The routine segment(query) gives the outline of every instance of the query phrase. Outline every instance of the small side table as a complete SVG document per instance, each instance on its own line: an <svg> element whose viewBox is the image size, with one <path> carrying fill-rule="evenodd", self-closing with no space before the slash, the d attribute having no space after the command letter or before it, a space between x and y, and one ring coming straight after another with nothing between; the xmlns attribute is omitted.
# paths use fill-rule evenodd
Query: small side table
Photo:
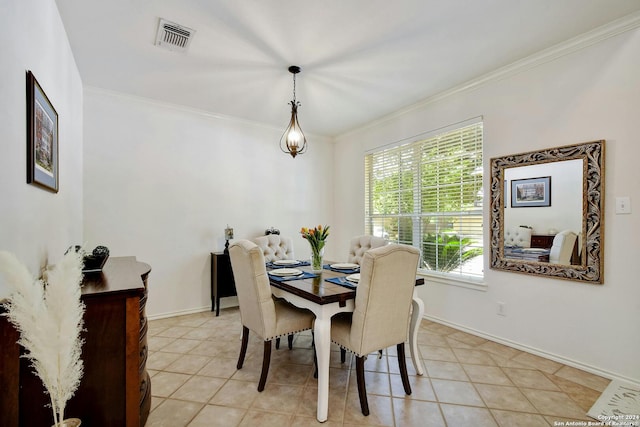
<svg viewBox="0 0 640 427"><path fill-rule="evenodd" d="M553 241L556 235L549 235L535 234L531 236L531 248L540 248L549 249L553 245Z"/></svg>
<svg viewBox="0 0 640 427"><path fill-rule="evenodd" d="M216 316L219 316L220 304L220 298L237 295L235 285L229 254L222 252L218 252L214 253L211 253L211 295L212 307L211 311L216 311Z"/></svg>

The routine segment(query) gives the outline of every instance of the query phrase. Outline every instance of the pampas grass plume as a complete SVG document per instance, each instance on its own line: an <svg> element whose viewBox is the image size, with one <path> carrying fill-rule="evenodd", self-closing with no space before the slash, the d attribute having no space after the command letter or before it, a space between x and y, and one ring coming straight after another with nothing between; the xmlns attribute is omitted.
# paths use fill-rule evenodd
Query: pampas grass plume
<svg viewBox="0 0 640 427"><path fill-rule="evenodd" d="M10 296L5 305L7 309L7 317L20 333L19 344L23 346L26 352L24 356L30 361L35 373L42 381L50 397L55 426L61 424L64 418L64 411L67 401L73 396L79 385L83 372L83 364L80 357L82 342L80 335L83 324L84 305L81 301L82 259L81 253L69 249L59 264L54 265L49 271L46 283L41 280L34 279L25 266L11 253L0 251L0 271L4 276L10 289Z"/></svg>

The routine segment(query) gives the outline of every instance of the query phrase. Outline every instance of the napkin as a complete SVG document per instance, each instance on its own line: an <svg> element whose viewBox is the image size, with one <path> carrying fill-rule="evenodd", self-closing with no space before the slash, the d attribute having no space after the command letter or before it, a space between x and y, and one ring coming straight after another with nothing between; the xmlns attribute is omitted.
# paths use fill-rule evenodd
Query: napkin
<svg viewBox="0 0 640 427"><path fill-rule="evenodd" d="M334 278L329 278L324 280L328 282L329 282L343 286L353 289L357 288L357 283L349 281L344 277L336 277Z"/></svg>

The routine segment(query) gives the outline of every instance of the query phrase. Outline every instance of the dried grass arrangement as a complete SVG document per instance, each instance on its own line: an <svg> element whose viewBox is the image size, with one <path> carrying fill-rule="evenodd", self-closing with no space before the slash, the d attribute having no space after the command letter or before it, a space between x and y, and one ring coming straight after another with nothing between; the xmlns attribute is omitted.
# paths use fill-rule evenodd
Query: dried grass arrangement
<svg viewBox="0 0 640 427"><path fill-rule="evenodd" d="M35 279L24 265L11 253L0 251L0 271L4 276L10 291L10 296L5 304L8 319L20 333L19 344L25 348L25 357L29 360L34 371L41 380L50 397L53 414L54 426L63 426L65 405L76 391L83 373L83 364L81 357L82 340L80 336L83 325L84 304L80 301L83 259L80 253L70 250L65 255L61 261L48 270L46 281Z"/></svg>

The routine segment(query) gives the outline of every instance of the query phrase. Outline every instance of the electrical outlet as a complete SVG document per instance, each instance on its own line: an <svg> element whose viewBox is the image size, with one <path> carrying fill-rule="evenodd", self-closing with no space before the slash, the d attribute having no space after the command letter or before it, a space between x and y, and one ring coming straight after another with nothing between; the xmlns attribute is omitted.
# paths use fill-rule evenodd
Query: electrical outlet
<svg viewBox="0 0 640 427"><path fill-rule="evenodd" d="M504 316L506 316L505 302L497 302L497 315Z"/></svg>
<svg viewBox="0 0 640 427"><path fill-rule="evenodd" d="M631 204L630 197L626 196L624 197L616 197L616 208L615 210L616 214L630 214L631 212Z"/></svg>

